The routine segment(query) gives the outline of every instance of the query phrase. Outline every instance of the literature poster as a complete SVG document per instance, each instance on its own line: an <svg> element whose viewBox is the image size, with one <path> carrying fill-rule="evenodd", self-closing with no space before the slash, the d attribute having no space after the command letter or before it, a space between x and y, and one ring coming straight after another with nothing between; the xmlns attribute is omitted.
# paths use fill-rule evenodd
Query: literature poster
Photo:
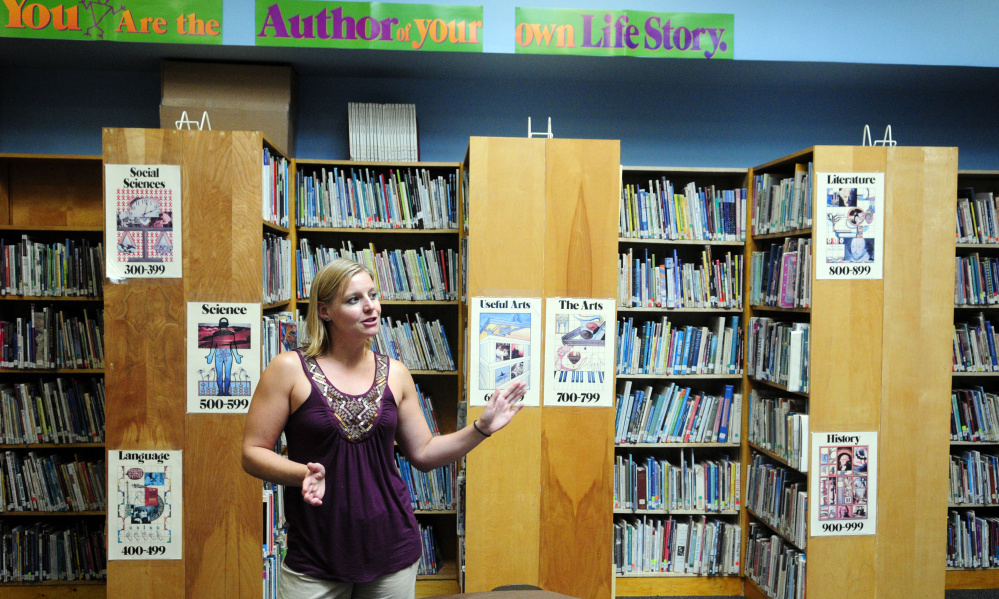
<svg viewBox="0 0 999 599"><path fill-rule="evenodd" d="M182 256L181 171L178 165L110 165L105 165L106 265L107 277L113 281L126 278L180 278L182 274Z"/></svg>
<svg viewBox="0 0 999 599"><path fill-rule="evenodd" d="M810 536L872 535L876 532L877 462L877 432L822 433L814 432L812 436L810 507Z"/></svg>
<svg viewBox="0 0 999 599"><path fill-rule="evenodd" d="M540 396L541 298L493 298L473 297L470 304L469 330L471 335L468 386L471 406L485 406L494 391L505 387L515 381L524 381L527 385L522 404L528 406L540 406Z"/></svg>
<svg viewBox="0 0 999 599"><path fill-rule="evenodd" d="M817 173L815 181L819 213L815 223L815 228L821 228L821 233L816 234L816 278L840 280L851 279L881 279L883 262L884 192L884 173Z"/></svg>
<svg viewBox="0 0 999 599"><path fill-rule="evenodd" d="M187 413L246 413L261 371L261 305L255 303L188 302L187 315Z"/></svg>
<svg viewBox="0 0 999 599"><path fill-rule="evenodd" d="M544 405L549 406L577 406L612 407L614 398L613 387L615 360L615 299L549 298L546 300Z"/></svg>
<svg viewBox="0 0 999 599"><path fill-rule="evenodd" d="M108 560L137 559L182 559L182 496L182 451L110 450L108 464Z"/></svg>

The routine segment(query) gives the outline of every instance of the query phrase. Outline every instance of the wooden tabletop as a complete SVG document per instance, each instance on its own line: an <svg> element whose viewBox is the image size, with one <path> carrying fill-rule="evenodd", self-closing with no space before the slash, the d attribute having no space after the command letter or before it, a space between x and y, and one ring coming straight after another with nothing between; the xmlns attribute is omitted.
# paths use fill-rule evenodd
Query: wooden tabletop
<svg viewBox="0 0 999 599"><path fill-rule="evenodd" d="M549 591L537 590L510 590L508 591L500 591L480 592L440 596L433 599L577 599L569 596Z"/></svg>

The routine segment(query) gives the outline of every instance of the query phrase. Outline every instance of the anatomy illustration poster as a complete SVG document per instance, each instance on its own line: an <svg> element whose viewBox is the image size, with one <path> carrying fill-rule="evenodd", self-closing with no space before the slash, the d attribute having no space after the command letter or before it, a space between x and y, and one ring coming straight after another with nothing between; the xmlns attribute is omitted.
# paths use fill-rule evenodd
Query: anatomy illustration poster
<svg viewBox="0 0 999 599"><path fill-rule="evenodd" d="M884 173L868 173L816 173L815 188L818 217L813 226L821 232L817 234L815 272L817 279L882 279L885 207Z"/></svg>
<svg viewBox="0 0 999 599"><path fill-rule="evenodd" d="M469 332L471 336L468 381L470 406L484 406L494 391L519 380L528 384L522 403L527 406L540 406L540 400L541 298L494 298L472 297L470 304Z"/></svg>
<svg viewBox="0 0 999 599"><path fill-rule="evenodd" d="M153 450L110 450L108 462L108 559L182 559L183 520L182 491L182 452Z"/></svg>
<svg viewBox="0 0 999 599"><path fill-rule="evenodd" d="M811 486L809 498L810 523L809 530L811 536L854 535L871 535L876 533L877 466L877 432L814 432L811 441Z"/></svg>
<svg viewBox="0 0 999 599"><path fill-rule="evenodd" d="M250 399L260 377L261 331L261 306L255 303L189 302L187 314L187 413L244 413L248 411Z"/></svg>
<svg viewBox="0 0 999 599"><path fill-rule="evenodd" d="M181 168L177 165L110 165L105 165L106 270L108 278L112 280L127 278L182 278L182 259Z"/></svg>
<svg viewBox="0 0 999 599"><path fill-rule="evenodd" d="M614 299L559 298L547 298L546 303L545 335L544 406L578 406L613 407L613 399L615 324Z"/></svg>

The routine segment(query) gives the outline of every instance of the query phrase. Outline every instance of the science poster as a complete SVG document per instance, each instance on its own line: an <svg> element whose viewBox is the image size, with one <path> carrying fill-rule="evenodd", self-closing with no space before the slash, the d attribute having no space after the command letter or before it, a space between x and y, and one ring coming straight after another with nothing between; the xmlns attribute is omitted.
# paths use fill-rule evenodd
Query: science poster
<svg viewBox="0 0 999 599"><path fill-rule="evenodd" d="M247 413L252 394L260 377L261 333L261 305L254 303L189 302L187 314L187 413Z"/></svg>

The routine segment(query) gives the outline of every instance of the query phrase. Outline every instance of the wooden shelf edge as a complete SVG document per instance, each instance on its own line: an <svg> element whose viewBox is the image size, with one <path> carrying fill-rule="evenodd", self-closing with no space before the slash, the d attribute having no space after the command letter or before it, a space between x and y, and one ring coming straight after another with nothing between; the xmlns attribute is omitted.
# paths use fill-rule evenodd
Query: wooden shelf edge
<svg viewBox="0 0 999 599"><path fill-rule="evenodd" d="M759 515L753 510L747 506L744 508L746 512L759 522L761 524L778 536L793 549L807 555L807 551L798 546L794 541L790 539L782 532L773 527L773 526Z"/></svg>
<svg viewBox="0 0 999 599"><path fill-rule="evenodd" d="M708 240L684 239L639 238L635 237L618 237L619 243L636 243L666 245L704 245L726 247L744 247L746 241Z"/></svg>
<svg viewBox="0 0 999 599"><path fill-rule="evenodd" d="M786 386L780 384L749 376L748 379L753 382L768 386L785 392L790 393L807 398L809 398L809 393L801 391L789 391Z"/></svg>
<svg viewBox="0 0 999 599"><path fill-rule="evenodd" d="M398 161L364 161L342 160L318 159L297 158L295 161L297 168L304 166L333 166L356 167L387 168L385 167L410 168L461 168L462 162L424 162L418 161L414 162Z"/></svg>
<svg viewBox="0 0 999 599"><path fill-rule="evenodd" d="M271 232L286 235L290 232L290 228L285 226L276 224L263 219L262 224L264 230L268 230Z"/></svg>
<svg viewBox="0 0 999 599"><path fill-rule="evenodd" d="M744 310L740 308L676 308L654 307L627 307L617 306L618 313L654 313L659 314L682 313L726 313L741 314Z"/></svg>
<svg viewBox="0 0 999 599"><path fill-rule="evenodd" d="M674 448L723 448L738 449L741 445L737 443L719 443L715 442L711 443L703 442L705 443L627 443L615 444L615 448L628 449Z"/></svg>
<svg viewBox="0 0 999 599"><path fill-rule="evenodd" d="M999 568L987 569L961 569L948 567L945 572L945 590L973 589L990 589L999 588Z"/></svg>
<svg viewBox="0 0 999 599"><path fill-rule="evenodd" d="M63 512L41 511L0 511L0 517L41 517L64 516L76 517L83 516L107 516L107 511L67 511Z"/></svg>
<svg viewBox="0 0 999 599"><path fill-rule="evenodd" d="M13 374L17 373L26 374L104 374L106 370L102 368L98 369L27 369L5 368L0 368L0 374Z"/></svg>
<svg viewBox="0 0 999 599"><path fill-rule="evenodd" d="M0 588L15 588L38 587L55 587L78 586L106 586L107 581L103 579L98 580L55 581L25 582L0 582Z"/></svg>
<svg viewBox="0 0 999 599"><path fill-rule="evenodd" d="M94 303L103 301L103 297L81 296L31 296L13 295L10 294L6 295L0 295L0 301L20 301L43 302L89 302Z"/></svg>
<svg viewBox="0 0 999 599"><path fill-rule="evenodd" d="M1 224L0 231L8 230L10 231L33 232L37 232L41 233L46 232L66 232L70 233L74 232L85 233L103 233L105 227L95 225L91 226L45 225L31 225Z"/></svg>
<svg viewBox="0 0 999 599"><path fill-rule="evenodd" d="M648 509L639 509L635 510L624 508L615 508L612 512L616 515L680 515L684 516L688 515L701 516L736 516L740 514L739 510L708 511L704 510L670 510Z"/></svg>
<svg viewBox="0 0 999 599"><path fill-rule="evenodd" d="M788 308L771 306L752 305L748 307L753 311L769 312L788 313L798 313L811 314L811 307L797 308Z"/></svg>
<svg viewBox="0 0 999 599"><path fill-rule="evenodd" d="M28 444L24 443L16 444L0 444L0 449L6 450L21 449L29 450L42 449L72 449L95 448L103 448L107 445L102 442L96 442L90 443L83 442L79 443L50 443Z"/></svg>
<svg viewBox="0 0 999 599"><path fill-rule="evenodd" d="M709 380L713 379L732 380L741 380L743 375L739 374L674 374L670 375L666 374L661 375L655 374L617 374L615 378L622 379L646 380L659 379L669 380L676 379L696 379Z"/></svg>
<svg viewBox="0 0 999 599"><path fill-rule="evenodd" d="M455 561L451 560L445 560L437 574L429 575L417 575L417 581L448 580L457 580L457 566Z"/></svg>
<svg viewBox="0 0 999 599"><path fill-rule="evenodd" d="M638 574L634 575L615 576L615 597L694 596L741 596L743 592L743 581L742 577L732 575L720 576L697 576L689 575L659 576Z"/></svg>
<svg viewBox="0 0 999 599"><path fill-rule="evenodd" d="M750 448L778 462L787 468L804 476L806 476L808 472L804 472L790 464L786 460L786 459L750 441L748 444Z"/></svg>
<svg viewBox="0 0 999 599"><path fill-rule="evenodd" d="M296 226L297 233L355 233L359 234L386 233L421 234L459 234L459 229L423 229L401 228L355 228L347 227L343 228L335 227L308 227Z"/></svg>
<svg viewBox="0 0 999 599"><path fill-rule="evenodd" d="M782 239L792 237L798 237L811 236L813 229L809 228L810 229L800 229L791 231L765 234L761 235L752 235L752 239L755 241L761 240Z"/></svg>

